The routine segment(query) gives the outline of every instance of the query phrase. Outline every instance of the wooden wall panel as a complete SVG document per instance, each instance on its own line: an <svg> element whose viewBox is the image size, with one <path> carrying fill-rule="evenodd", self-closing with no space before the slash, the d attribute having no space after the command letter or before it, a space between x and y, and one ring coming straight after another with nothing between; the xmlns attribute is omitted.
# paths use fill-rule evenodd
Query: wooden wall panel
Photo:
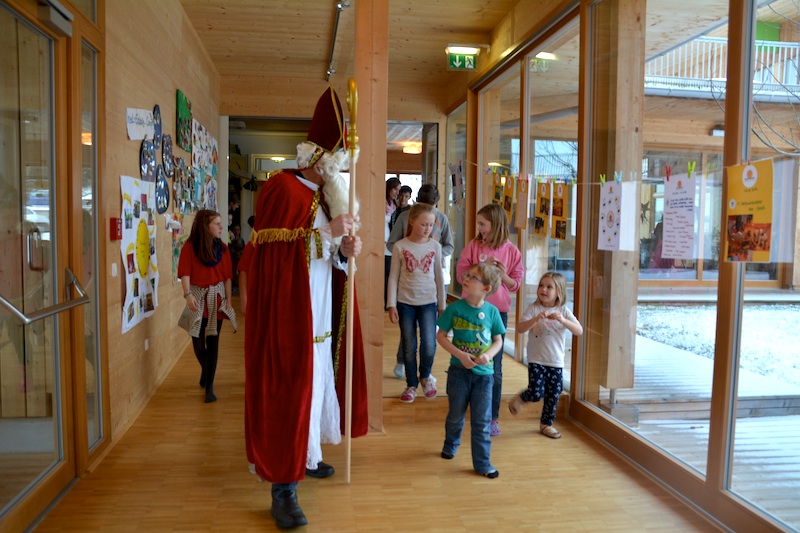
<svg viewBox="0 0 800 533"><path fill-rule="evenodd" d="M201 42L188 20L178 0L143 0L135 2L107 2L106 107L106 173L102 176L105 217L120 216L121 203L119 175L139 176L139 153L141 141L128 140L125 123L126 107L152 109L157 103L161 110L163 131L176 139L176 90L181 89L192 102L194 116L219 140L219 76ZM121 335L121 316L124 299L124 284L119 241L110 242L99 267L108 277L107 300L103 306L108 315L109 379L112 440L116 440L132 423L189 343L189 336L176 325L184 305L179 284L172 283L172 236L164 230L163 217L159 216L157 223L157 259L160 270L158 307L154 315L140 323L125 334ZM222 330L222 342L233 333L227 322ZM101 238L108 238L108 223L101 221ZM186 158L191 155L174 145L174 155ZM184 223L188 230L192 219L188 216ZM116 268L116 279L112 274L112 267Z"/></svg>

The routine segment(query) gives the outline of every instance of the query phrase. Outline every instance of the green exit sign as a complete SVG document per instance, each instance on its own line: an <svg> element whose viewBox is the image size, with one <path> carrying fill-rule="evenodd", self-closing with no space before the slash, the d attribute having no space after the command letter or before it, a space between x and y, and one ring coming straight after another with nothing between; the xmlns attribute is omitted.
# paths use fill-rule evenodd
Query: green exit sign
<svg viewBox="0 0 800 533"><path fill-rule="evenodd" d="M476 70L476 56L468 54L459 54L449 53L449 70Z"/></svg>

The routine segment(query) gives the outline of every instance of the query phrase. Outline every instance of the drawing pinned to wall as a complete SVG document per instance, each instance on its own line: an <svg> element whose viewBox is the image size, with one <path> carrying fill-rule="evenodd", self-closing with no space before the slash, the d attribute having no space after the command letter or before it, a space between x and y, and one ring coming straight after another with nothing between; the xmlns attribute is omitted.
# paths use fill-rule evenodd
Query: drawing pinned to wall
<svg viewBox="0 0 800 533"><path fill-rule="evenodd" d="M126 332L145 318L153 314L158 304L157 293L159 272L157 268L155 210L155 184L127 176L120 176L123 215L125 220L120 248L123 264L127 265L125 278L126 290L122 314L122 333Z"/></svg>
<svg viewBox="0 0 800 533"><path fill-rule="evenodd" d="M178 146L188 152L192 152L192 107L191 103L181 90L177 90L176 134L177 138L176 141Z"/></svg>
<svg viewBox="0 0 800 533"><path fill-rule="evenodd" d="M493 175L493 202L497 203L502 205L503 189L502 180L501 175L496 166L492 166L491 171Z"/></svg>
<svg viewBox="0 0 800 533"><path fill-rule="evenodd" d="M172 138L170 134L164 134L162 138L162 159L164 171L167 178L173 178L175 165L174 164L172 144Z"/></svg>
<svg viewBox="0 0 800 533"><path fill-rule="evenodd" d="M207 132L204 126L199 121L192 119L192 137L191 164L192 168L200 168L205 169L207 165L208 149L208 143Z"/></svg>
<svg viewBox="0 0 800 533"><path fill-rule="evenodd" d="M128 138L132 140L154 139L154 119L152 111L146 109L126 108L126 122Z"/></svg>
<svg viewBox="0 0 800 533"><path fill-rule="evenodd" d="M191 200L193 205L192 207L194 211L199 210L200 206L204 205L204 199L205 183L206 179L204 170L195 167L192 171L192 195Z"/></svg>
<svg viewBox="0 0 800 533"><path fill-rule="evenodd" d="M141 179L148 182L155 182L156 177L155 173L156 167L156 150L154 144L149 140L145 139L142 143L140 153L140 167Z"/></svg>
<svg viewBox="0 0 800 533"><path fill-rule="evenodd" d="M161 147L162 135L162 125L160 109L160 105L155 105L153 112L153 127L154 125L153 143L156 149L158 149Z"/></svg>
<svg viewBox="0 0 800 533"><path fill-rule="evenodd" d="M173 191L174 209L176 213L183 213L182 205L183 191L185 180L184 171L185 167L183 159L179 157L176 161L174 172Z"/></svg>
<svg viewBox="0 0 800 533"><path fill-rule="evenodd" d="M218 177L218 145L217 141L214 137L209 134L208 137L208 145L210 148L209 164L209 168L206 169L208 174L213 178Z"/></svg>
<svg viewBox="0 0 800 533"><path fill-rule="evenodd" d="M217 193L218 187L216 179L212 177L207 180L205 184L205 188L204 197L205 197L204 208L210 210L214 211L218 211L217 206Z"/></svg>
<svg viewBox="0 0 800 533"><path fill-rule="evenodd" d="M156 206L158 214L162 214L166 212L169 206L170 200L170 195L169 186L167 182L165 173L162 165L158 165L156 171Z"/></svg>
<svg viewBox="0 0 800 533"><path fill-rule="evenodd" d="M504 186L502 205L506 213L508 222L509 221L513 220L512 214L513 210L515 180L514 176L509 175L505 177Z"/></svg>

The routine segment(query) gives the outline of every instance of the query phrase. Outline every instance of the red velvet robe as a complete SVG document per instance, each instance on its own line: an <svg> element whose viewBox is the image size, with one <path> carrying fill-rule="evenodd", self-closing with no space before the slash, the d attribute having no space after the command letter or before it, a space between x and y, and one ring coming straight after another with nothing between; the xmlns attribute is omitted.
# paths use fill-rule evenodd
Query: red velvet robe
<svg viewBox="0 0 800 533"><path fill-rule="evenodd" d="M256 243L248 272L248 300L245 321L245 432L248 461L255 465L258 476L273 483L291 483L305 478L313 373L313 338L308 264L306 258L306 239L287 237L290 231L312 228L311 208L315 194L289 170L270 177L259 193L254 232L266 229L285 229L284 236L270 242ZM353 398L352 437L360 437L368 431L366 378L360 322L357 305L354 310L353 377L352 384ZM340 406L342 430L345 422L345 356L344 285L346 273L334 268L332 343L333 352L339 346L340 360L336 386Z"/></svg>

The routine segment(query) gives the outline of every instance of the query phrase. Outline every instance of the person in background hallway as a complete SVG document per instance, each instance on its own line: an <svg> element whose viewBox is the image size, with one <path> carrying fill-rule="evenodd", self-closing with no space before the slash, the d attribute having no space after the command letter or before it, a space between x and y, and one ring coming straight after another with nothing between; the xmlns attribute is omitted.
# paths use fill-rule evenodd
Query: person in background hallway
<svg viewBox="0 0 800 533"><path fill-rule="evenodd" d="M537 292L537 300L530 304L518 321L516 327L521 334L530 331L528 339L527 356L529 371L529 386L509 402L509 409L512 414L518 414L526 402L535 402L544 399L540 422L540 430L543 435L555 439L561 438L561 434L553 427L559 398L563 387L563 371L565 354L566 334L567 329L575 336L580 336L583 332L583 328L566 304L566 280L562 274L555 272L546 272L540 280Z"/></svg>
<svg viewBox="0 0 800 533"><path fill-rule="evenodd" d="M438 312L444 312L446 301L441 266L441 245L430 236L435 224L435 209L431 204L419 203L413 206L409 212L407 236L396 243L393 250L391 271L389 279L387 305L391 322L400 325L401 341L407 387L399 399L406 404L414 401L418 384L422 383L424 395L428 400L437 396L436 379L431 373L436 349L436 320ZM417 375L417 332L419 328L419 375Z"/></svg>
<svg viewBox="0 0 800 533"><path fill-rule="evenodd" d="M404 185L400 187L397 199L397 208L391 216L389 227L390 233L393 228L400 214L410 209L411 205L410 202L412 191L411 187Z"/></svg>
<svg viewBox="0 0 800 533"><path fill-rule="evenodd" d="M508 313L511 307L511 294L519 289L524 274L521 252L509 239L509 225L505 210L498 204L491 203L481 208L477 214L477 236L469 242L462 252L456 267L458 280L474 264L485 263L499 268L501 273L501 284L498 290L486 298L499 310L504 327L508 327ZM495 437L501 433L498 420L502 391L502 374L503 350L494 360L494 379L492 397L492 416L490 435ZM505 333L501 337L505 342Z"/></svg>
<svg viewBox="0 0 800 533"><path fill-rule="evenodd" d="M236 331L236 316L231 304L231 285L232 271L231 256L228 248L221 239L223 228L220 213L208 210L200 210L196 214L188 240L181 249L177 274L180 279L186 306L179 320L179 325L188 331L192 338L194 352L201 367L200 386L205 389L205 403L211 403L217 400L214 390L214 382L218 359L219 335L224 316L228 317Z"/></svg>
<svg viewBox="0 0 800 533"><path fill-rule="evenodd" d="M234 275L232 282L233 293L235 294L239 292L238 271L238 264L242 256L245 247L245 243L241 236L241 226L238 224L234 224L231 231L231 238L229 246L229 249L231 253L232 268Z"/></svg>
<svg viewBox="0 0 800 533"><path fill-rule="evenodd" d="M447 288L450 282L450 261L454 248L452 234L448 218L436 206L440 198L437 187L432 184L425 184L418 190L417 203L425 203L433 206L435 214L435 224L431 236L435 240L440 243L442 250L442 269L445 298L447 294ZM387 249L391 252L396 242L405 236L409 217L408 212L404 211L398 216L387 243ZM402 354L402 338L398 349L394 374L399 379L404 378L404 362Z"/></svg>
<svg viewBox="0 0 800 533"><path fill-rule="evenodd" d="M297 145L297 169L286 169L272 176L263 186L259 194L252 237L253 251L247 270L247 300L245 338L245 444L251 472L272 484L271 513L279 527L297 527L308 523L297 499L298 483L306 476L325 478L334 474L334 467L323 462L321 443L339 443L343 432L345 391L346 346L345 321L347 260L361 253L361 238L348 235L359 219L348 213L349 192L340 172L352 164L343 143L346 137L341 105L335 91L329 87L317 102L307 140ZM358 307L354 300L351 437L363 436L368 431L366 380Z"/></svg>
<svg viewBox="0 0 800 533"><path fill-rule="evenodd" d="M453 459L459 447L467 409L470 410L472 466L476 472L491 479L497 478L500 472L490 463L491 440L490 431L492 386L494 377L492 365L495 358L502 355L502 335L506 329L496 308L484 298L496 291L501 283L499 269L484 263L477 263L462 274L464 298L449 305L437 322L439 329L437 336L438 343L451 355L450 366L447 373L447 393L449 408L445 424L445 439L441 454L444 459ZM450 331L454 332L452 342L447 338Z"/></svg>
<svg viewBox="0 0 800 533"><path fill-rule="evenodd" d="M390 222L392 217L396 211L397 207L397 199L401 185L400 179L396 177L392 177L386 180L385 222L385 243L388 241L390 233ZM385 266L384 297L384 307L386 308L388 278L391 265L391 253L389 249L384 248Z"/></svg>

